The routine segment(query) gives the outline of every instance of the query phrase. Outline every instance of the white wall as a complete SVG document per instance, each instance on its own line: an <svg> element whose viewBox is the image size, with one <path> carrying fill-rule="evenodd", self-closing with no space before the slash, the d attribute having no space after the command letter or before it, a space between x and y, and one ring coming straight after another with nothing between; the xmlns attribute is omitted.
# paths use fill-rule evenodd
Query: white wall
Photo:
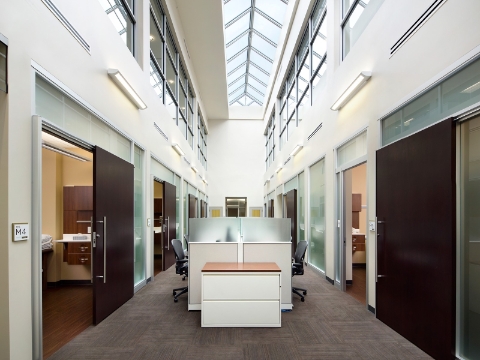
<svg viewBox="0 0 480 360"><path fill-rule="evenodd" d="M393 45L431 4L432 0L407 0L403 1L385 0L346 58L341 60L340 1L327 0L327 51L328 67L323 79L318 83L319 90L314 93L313 106L305 108L303 120L283 149L277 153L275 161L265 173L263 181L273 177L264 189L263 194L267 194L293 176L311 165L321 157L325 157L326 183L326 277L334 278L335 192L335 148L362 129L367 128L368 145L367 164L367 220L375 220L375 153L380 144L378 119L431 83L441 73L454 66L464 56L480 51L480 25L475 14L480 13L480 2L473 0L452 0L445 2L427 22L391 57L389 51ZM281 62L281 67L263 122L265 127L284 80L303 25L308 20L310 0L299 0L297 11L285 49L285 55ZM339 111L333 112L330 107L361 71L372 71L372 77L365 87ZM368 304L375 307L375 246L368 246L367 257ZM303 142L304 149L276 175L275 170L284 163L294 146ZM307 138L321 122L324 127L307 143ZM375 241L375 234L367 231L367 240Z"/></svg>
<svg viewBox="0 0 480 360"><path fill-rule="evenodd" d="M221 206L225 212L225 197L247 197L247 212L249 207L263 207L263 179L262 175L265 171L263 124L263 120L210 120L210 125L208 137L208 153L209 207Z"/></svg>

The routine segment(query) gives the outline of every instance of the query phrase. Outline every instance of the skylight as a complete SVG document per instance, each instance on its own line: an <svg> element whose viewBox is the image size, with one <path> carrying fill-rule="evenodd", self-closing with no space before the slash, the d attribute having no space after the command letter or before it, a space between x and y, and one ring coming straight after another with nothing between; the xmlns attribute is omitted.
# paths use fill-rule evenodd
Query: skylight
<svg viewBox="0 0 480 360"><path fill-rule="evenodd" d="M224 6L225 38L227 70L228 100L230 106L238 106L263 105L264 100L270 80L270 76L274 69L272 68L288 3L288 0L223 0Z"/></svg>

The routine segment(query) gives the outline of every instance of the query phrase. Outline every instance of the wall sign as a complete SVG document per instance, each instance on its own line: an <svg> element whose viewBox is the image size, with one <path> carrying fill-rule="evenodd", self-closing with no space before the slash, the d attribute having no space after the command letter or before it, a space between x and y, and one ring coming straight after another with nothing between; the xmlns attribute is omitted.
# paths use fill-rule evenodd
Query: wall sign
<svg viewBox="0 0 480 360"><path fill-rule="evenodd" d="M25 241L29 239L29 224L27 223L13 223L12 226L12 240L16 242L17 241Z"/></svg>

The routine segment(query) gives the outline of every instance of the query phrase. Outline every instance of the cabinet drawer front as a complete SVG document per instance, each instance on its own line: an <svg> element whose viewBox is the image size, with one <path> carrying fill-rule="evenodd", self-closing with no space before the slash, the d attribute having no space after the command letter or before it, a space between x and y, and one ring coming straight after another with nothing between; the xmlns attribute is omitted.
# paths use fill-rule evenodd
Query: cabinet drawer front
<svg viewBox="0 0 480 360"><path fill-rule="evenodd" d="M365 243L365 236L363 235L352 235L352 243Z"/></svg>
<svg viewBox="0 0 480 360"><path fill-rule="evenodd" d="M71 243L72 247L71 252L69 248L69 253L76 254L81 254L86 253L90 254L91 250L91 243L89 242L82 242L80 243Z"/></svg>
<svg viewBox="0 0 480 360"><path fill-rule="evenodd" d="M89 253L87 254L68 254L68 264L71 265L90 265L91 261L91 257Z"/></svg>
<svg viewBox="0 0 480 360"><path fill-rule="evenodd" d="M280 275L260 275L203 275L203 300L275 300L280 299Z"/></svg>
<svg viewBox="0 0 480 360"><path fill-rule="evenodd" d="M202 304L201 317L202 315L202 326L280 326L280 301L204 301Z"/></svg>

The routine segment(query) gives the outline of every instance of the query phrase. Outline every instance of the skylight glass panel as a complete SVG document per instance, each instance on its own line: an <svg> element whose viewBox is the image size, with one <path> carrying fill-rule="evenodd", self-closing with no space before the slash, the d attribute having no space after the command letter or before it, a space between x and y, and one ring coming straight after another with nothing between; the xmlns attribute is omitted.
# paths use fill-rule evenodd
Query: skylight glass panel
<svg viewBox="0 0 480 360"><path fill-rule="evenodd" d="M269 73L270 73L271 67L272 67L272 63L271 63L260 55L255 52L256 51L251 51L250 56L250 61L254 62L254 63L265 71Z"/></svg>
<svg viewBox="0 0 480 360"><path fill-rule="evenodd" d="M248 78L248 83L263 94L265 94L266 89L265 85L262 84L256 80L251 77Z"/></svg>
<svg viewBox="0 0 480 360"><path fill-rule="evenodd" d="M265 13L276 21L282 24L284 20L287 7L287 4L280 0L256 0L255 5L258 9Z"/></svg>
<svg viewBox="0 0 480 360"><path fill-rule="evenodd" d="M224 20L225 24L229 23L231 21L236 17L249 8L250 8L251 4L251 0L229 0L224 6Z"/></svg>
<svg viewBox="0 0 480 360"><path fill-rule="evenodd" d="M254 19L253 28L263 35L268 38L276 44L277 44L280 35L281 29L273 23L258 13L255 13Z"/></svg>
<svg viewBox="0 0 480 360"><path fill-rule="evenodd" d="M247 60L247 51L245 51L227 63L227 73L231 72L233 70L243 63Z"/></svg>
<svg viewBox="0 0 480 360"><path fill-rule="evenodd" d="M249 23L250 17L248 12L247 14L243 16L225 29L225 40L227 44L234 39L240 35L244 32L249 29Z"/></svg>
<svg viewBox="0 0 480 360"><path fill-rule="evenodd" d="M236 70L231 74L227 76L227 83L229 83L233 81L238 78L238 77L246 72L246 65L244 65Z"/></svg>
<svg viewBox="0 0 480 360"><path fill-rule="evenodd" d="M273 60L275 58L276 48L268 42L256 34L254 32L252 35L252 46L263 53L264 54L268 57Z"/></svg>
<svg viewBox="0 0 480 360"><path fill-rule="evenodd" d="M226 56L227 60L248 46L248 33L245 34L245 35L236 41L226 48Z"/></svg>
<svg viewBox="0 0 480 360"><path fill-rule="evenodd" d="M270 82L270 75L272 71L272 66L277 53L277 48L282 26L286 13L288 0L223 0L225 50L227 65L227 79L229 104L237 106L262 105L266 90ZM240 84L244 84L243 91L236 86Z"/></svg>
<svg viewBox="0 0 480 360"><path fill-rule="evenodd" d="M269 80L269 76L268 76L264 73L255 67L254 66L250 66L249 69L249 73L254 76L259 80L265 83L266 84L268 84Z"/></svg>

